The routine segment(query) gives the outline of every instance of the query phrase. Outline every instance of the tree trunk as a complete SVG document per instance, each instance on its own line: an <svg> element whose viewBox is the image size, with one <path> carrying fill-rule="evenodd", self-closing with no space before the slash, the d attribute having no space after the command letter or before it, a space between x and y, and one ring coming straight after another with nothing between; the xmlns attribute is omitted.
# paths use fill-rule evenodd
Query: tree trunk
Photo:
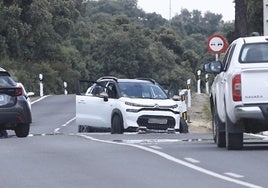
<svg viewBox="0 0 268 188"><path fill-rule="evenodd" d="M248 35L247 26L247 0L235 0L235 38L247 36Z"/></svg>

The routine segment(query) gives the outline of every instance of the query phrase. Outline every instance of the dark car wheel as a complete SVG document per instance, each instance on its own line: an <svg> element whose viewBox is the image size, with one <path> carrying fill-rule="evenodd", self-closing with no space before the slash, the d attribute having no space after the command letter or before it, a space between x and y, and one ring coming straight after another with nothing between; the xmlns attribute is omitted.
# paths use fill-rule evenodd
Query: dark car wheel
<svg viewBox="0 0 268 188"><path fill-rule="evenodd" d="M124 132L123 121L122 117L120 115L116 114L114 116L113 114L111 129L111 134L122 134Z"/></svg>
<svg viewBox="0 0 268 188"><path fill-rule="evenodd" d="M214 140L218 147L226 147L226 141L225 128L225 124L221 122L221 120L219 118L217 111L217 107L215 106L213 113L213 122L212 120L213 126L213 130Z"/></svg>
<svg viewBox="0 0 268 188"><path fill-rule="evenodd" d="M179 132L182 133L188 133L189 132L188 129L188 125L184 119L182 118L180 118L180 125Z"/></svg>
<svg viewBox="0 0 268 188"><path fill-rule="evenodd" d="M226 134L226 148L229 150L239 150L243 149L243 132L240 130L238 129L243 129L237 124L233 124L229 118L227 114L226 116L226 129L227 127ZM232 129L237 129L234 131L229 131Z"/></svg>
<svg viewBox="0 0 268 188"><path fill-rule="evenodd" d="M17 137L27 137L29 133L30 129L30 125L28 124L18 124L16 128L15 129L15 133Z"/></svg>

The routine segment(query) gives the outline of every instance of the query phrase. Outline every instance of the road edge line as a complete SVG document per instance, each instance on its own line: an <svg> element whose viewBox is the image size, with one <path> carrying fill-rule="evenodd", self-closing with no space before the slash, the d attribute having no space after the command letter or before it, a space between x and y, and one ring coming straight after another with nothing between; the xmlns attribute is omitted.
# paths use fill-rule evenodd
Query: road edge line
<svg viewBox="0 0 268 188"><path fill-rule="evenodd" d="M120 145L129 146L133 147L149 152L157 155L168 160L184 166L200 172L217 178L223 180L230 182L247 187L254 188L265 188L257 185L256 185L243 181L239 180L226 176L219 174L210 170L205 169L201 167L194 165L190 163L176 158L172 156L167 154L160 151L155 150L151 148L146 148L148 147L133 144L121 143L116 142L112 141L103 140L97 139L87 135L81 134L75 134L78 136L94 141L104 143Z"/></svg>

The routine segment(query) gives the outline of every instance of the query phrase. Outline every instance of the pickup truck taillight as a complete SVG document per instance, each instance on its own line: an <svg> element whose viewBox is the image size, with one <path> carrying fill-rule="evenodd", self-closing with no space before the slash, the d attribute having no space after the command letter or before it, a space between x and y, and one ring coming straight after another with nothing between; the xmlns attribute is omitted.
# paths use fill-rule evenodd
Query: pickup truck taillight
<svg viewBox="0 0 268 188"><path fill-rule="evenodd" d="M232 83L232 87L233 101L242 101L242 97L241 86L241 75L235 75L233 78Z"/></svg>

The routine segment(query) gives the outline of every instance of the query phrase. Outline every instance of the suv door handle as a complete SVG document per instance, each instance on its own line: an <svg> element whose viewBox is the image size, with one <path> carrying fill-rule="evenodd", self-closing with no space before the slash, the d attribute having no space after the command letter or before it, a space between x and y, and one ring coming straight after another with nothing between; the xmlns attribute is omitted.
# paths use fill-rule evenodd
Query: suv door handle
<svg viewBox="0 0 268 188"><path fill-rule="evenodd" d="M80 100L79 99L78 104L86 104L85 100Z"/></svg>

